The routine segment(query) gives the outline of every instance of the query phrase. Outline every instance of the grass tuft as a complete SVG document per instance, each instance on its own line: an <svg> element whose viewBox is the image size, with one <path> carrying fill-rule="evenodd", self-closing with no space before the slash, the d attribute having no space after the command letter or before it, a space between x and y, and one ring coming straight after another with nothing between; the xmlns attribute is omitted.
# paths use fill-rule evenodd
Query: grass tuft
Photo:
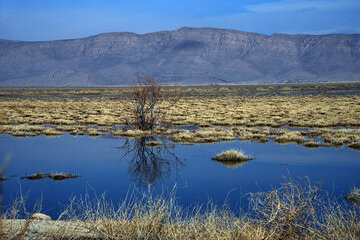
<svg viewBox="0 0 360 240"><path fill-rule="evenodd" d="M56 181L64 181L62 180L73 178L77 178L78 176L67 173L56 173L52 174L49 174L48 177Z"/></svg>
<svg viewBox="0 0 360 240"><path fill-rule="evenodd" d="M46 177L47 177L47 175L43 173L40 172L36 172L38 173L35 173L24 177L30 180L37 180L42 179Z"/></svg>
<svg viewBox="0 0 360 240"><path fill-rule="evenodd" d="M145 143L146 146L153 147L157 147L162 145L163 143L159 141L149 141Z"/></svg>
<svg viewBox="0 0 360 240"><path fill-rule="evenodd" d="M213 160L221 162L242 162L252 160L253 158L247 156L243 153L241 151L233 150L229 150L219 154L212 158Z"/></svg>

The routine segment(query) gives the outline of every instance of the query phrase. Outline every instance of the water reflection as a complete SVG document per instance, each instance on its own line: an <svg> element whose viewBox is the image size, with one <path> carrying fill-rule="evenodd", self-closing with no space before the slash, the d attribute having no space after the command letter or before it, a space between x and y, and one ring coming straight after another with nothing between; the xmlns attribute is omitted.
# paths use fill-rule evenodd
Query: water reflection
<svg viewBox="0 0 360 240"><path fill-rule="evenodd" d="M185 166L184 162L177 157L174 153L174 145L169 142L166 138L154 137L140 137L142 138L127 139L123 145L118 147L123 151L123 155L122 159L128 159L128 172L134 182L139 185L145 185L154 184L162 179L170 177L173 170L177 177L180 169Z"/></svg>
<svg viewBox="0 0 360 240"><path fill-rule="evenodd" d="M69 196L78 195L85 195L92 192L100 194L106 192L111 201L116 202L127 198L129 191L136 183L143 184L142 189L149 183L156 184L151 187L151 191L156 194L163 194L177 186L176 197L180 205L184 207L191 207L198 203L205 203L211 200L221 205L226 201L233 208L248 206L248 193L252 192L267 191L279 187L283 175L288 175L288 170L293 178L308 176L312 182L322 182L324 191L328 192L335 197L345 196L355 186L360 186L359 174L360 170L359 152L353 150L349 148L323 148L310 149L294 144L280 145L272 141L262 144L255 142L234 141L208 144L196 144L192 145L180 144L173 146L169 142L157 147L150 147L149 144L158 145L162 140L152 138L138 139L108 138L64 135L56 138L37 137L31 138L17 138L6 135L0 135L0 152L2 156L7 152L13 152L10 164L6 172L7 181L2 182L4 189L4 206L11 206L19 191L19 184L23 193L30 193L28 201L29 206L34 205L38 199L42 199L42 206L50 216L57 218L60 210L59 205L68 203ZM246 162L242 167L228 168L212 160L214 156L228 149L242 150L247 154L255 157L253 161ZM47 178L37 181L24 180L20 182L16 179L28 174L40 172L47 173L62 172L82 176L75 180L57 181ZM125 148L117 149L118 144ZM126 157L119 161L126 152Z"/></svg>

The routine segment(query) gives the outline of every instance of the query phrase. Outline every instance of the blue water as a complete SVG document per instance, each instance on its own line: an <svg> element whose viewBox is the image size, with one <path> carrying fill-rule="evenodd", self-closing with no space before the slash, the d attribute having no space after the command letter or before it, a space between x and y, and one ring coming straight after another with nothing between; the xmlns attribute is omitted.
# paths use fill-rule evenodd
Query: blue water
<svg viewBox="0 0 360 240"><path fill-rule="evenodd" d="M30 207L36 200L41 199L44 212L56 218L72 196L82 196L87 193L91 196L100 195L106 191L108 198L115 202L125 198L131 189L142 191L147 189L149 185L154 193L168 192L176 185L176 196L180 205L187 207L200 203L207 203L209 199L219 204L223 204L225 200L234 209L248 206L248 192L267 191L274 187L279 187L284 177L290 173L293 178L308 176L312 182L321 182L323 190L327 192L334 197L341 198L355 186L360 186L360 152L347 148L322 148L310 149L293 144L281 145L273 142L261 143L236 141L210 144L184 145L179 144L166 148L152 148L136 145L134 140L129 140L129 147L123 147L126 140L121 138L113 138L80 136L76 137L68 135L49 138L42 136L31 138L17 138L6 135L0 135L0 157L4 157L9 152L12 156L5 175L9 179L3 182L5 207L11 204L19 193L28 194L28 203ZM217 154L228 149L241 150L255 159L235 168L229 168L210 159ZM33 181L20 178L39 171L46 173L64 172L82 176L81 177L57 182L47 178ZM138 157L145 152L146 157L155 156L154 159L142 159ZM131 152L125 156L125 151Z"/></svg>

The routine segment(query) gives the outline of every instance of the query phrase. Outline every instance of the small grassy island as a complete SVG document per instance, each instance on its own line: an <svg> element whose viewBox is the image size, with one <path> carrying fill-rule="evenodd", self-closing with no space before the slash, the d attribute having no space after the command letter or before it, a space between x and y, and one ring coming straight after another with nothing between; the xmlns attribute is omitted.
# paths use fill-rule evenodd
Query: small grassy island
<svg viewBox="0 0 360 240"><path fill-rule="evenodd" d="M243 153L241 151L233 150L229 150L221 153L212 158L213 160L221 162L242 162L252 160L253 158L247 156Z"/></svg>

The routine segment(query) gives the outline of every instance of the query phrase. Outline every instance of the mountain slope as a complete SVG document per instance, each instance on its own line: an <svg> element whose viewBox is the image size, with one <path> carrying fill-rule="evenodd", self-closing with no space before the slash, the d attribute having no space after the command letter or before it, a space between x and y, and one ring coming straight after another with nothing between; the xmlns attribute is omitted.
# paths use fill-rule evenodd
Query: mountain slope
<svg viewBox="0 0 360 240"><path fill-rule="evenodd" d="M195 84L260 83L309 81L360 81L360 34L347 35L343 34L323 35L297 35L275 34L270 36L231 30L208 28L182 28L174 31L168 31L145 34L123 33L107 33L81 39L35 42L28 42L0 40L0 85L5 86L85 86L108 85L127 85L133 82L135 73L143 73L154 75L160 82L170 84Z"/></svg>

